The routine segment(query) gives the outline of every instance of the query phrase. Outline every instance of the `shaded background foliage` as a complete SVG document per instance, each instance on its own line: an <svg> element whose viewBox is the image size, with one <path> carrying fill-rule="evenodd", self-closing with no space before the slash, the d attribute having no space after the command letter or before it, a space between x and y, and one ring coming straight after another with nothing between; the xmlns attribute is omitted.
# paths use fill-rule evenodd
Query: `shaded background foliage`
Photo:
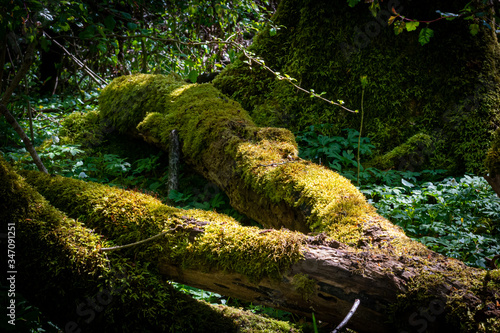
<svg viewBox="0 0 500 333"><path fill-rule="evenodd" d="M471 35L468 21L463 20L439 21L432 24L435 34L426 45L420 46L418 33L403 33L395 35L394 28L386 23L394 7L404 15L423 20L439 17L435 10L459 12L468 2L445 1L435 2L392 1L380 3L381 9L375 18L363 4L350 9L344 2L283 0L273 18L276 25L286 26L274 36L263 33L257 36L251 49L265 60L268 66L295 78L302 86L325 92L331 100L342 99L352 109L359 108L361 95L360 76L366 75L370 78L365 97L365 133L382 152L388 151L418 133L425 133L433 138L432 156L421 167L447 169L457 173L482 171L484 155L489 145L492 131L500 125L498 108L500 100L497 84L499 80L497 65L500 53L494 31L482 25L476 37ZM235 62L214 83L222 91L240 101L261 125L285 126L297 130L313 124L328 123L333 124L333 133L338 135L343 128L359 128L360 118L318 100L311 100L308 95L299 93L286 82L275 80L266 73L249 72L247 64Z"/></svg>

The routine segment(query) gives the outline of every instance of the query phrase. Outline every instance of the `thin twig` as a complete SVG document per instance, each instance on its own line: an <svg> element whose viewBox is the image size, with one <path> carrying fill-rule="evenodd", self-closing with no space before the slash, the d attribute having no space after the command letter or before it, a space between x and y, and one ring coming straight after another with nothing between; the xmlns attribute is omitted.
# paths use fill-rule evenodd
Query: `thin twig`
<svg viewBox="0 0 500 333"><path fill-rule="evenodd" d="M87 72L92 79L102 88L107 84L107 82L95 73L87 66L84 63L71 53L62 45L53 38L49 36L46 32L43 32L43 35L53 42L58 46L68 55L69 55L72 60L86 72Z"/></svg>
<svg viewBox="0 0 500 333"><path fill-rule="evenodd" d="M99 250L100 252L104 252L116 250L130 247L141 244L147 242L148 242L161 236L171 231L172 230L168 230L144 240L121 246L118 246L106 248L100 248Z"/></svg>
<svg viewBox="0 0 500 333"><path fill-rule="evenodd" d="M345 326L350 319L353 315L357 309L360 303L360 299L356 299L351 309L347 315L344 319L335 329L332 333L336 333Z"/></svg>

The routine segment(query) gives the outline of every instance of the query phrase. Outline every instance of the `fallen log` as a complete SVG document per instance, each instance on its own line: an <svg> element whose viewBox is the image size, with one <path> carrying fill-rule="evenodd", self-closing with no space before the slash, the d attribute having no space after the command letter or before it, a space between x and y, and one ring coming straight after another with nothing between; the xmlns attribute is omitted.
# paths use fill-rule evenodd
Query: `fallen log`
<svg viewBox="0 0 500 333"><path fill-rule="evenodd" d="M9 231L9 259L8 275L10 284L9 294L4 296L7 301L7 321L16 332L29 331L21 312L23 308L16 301L16 294L21 293L34 305L38 306L45 316L67 333L90 332L238 332L258 332L265 330L280 332L301 332L300 328L285 322L262 317L249 312L218 305L211 305L196 300L175 290L156 273L156 268L145 262L140 262L113 252L105 254L98 249L111 245L99 233L68 217L53 207L18 175L0 157L0 222L2 229Z"/></svg>
<svg viewBox="0 0 500 333"><path fill-rule="evenodd" d="M163 205L158 200L143 194L61 177L50 177L37 172L23 172L26 180L41 192L51 203L71 216L78 216L88 227L96 229L116 245L124 245L168 231L165 236L139 246L120 250L128 257L143 263L149 262L168 278L197 287L261 304L268 305L295 313L308 315L313 312L318 319L338 325L348 312L356 298L362 302L348 325L359 332L417 331L425 325L428 332L456 331L467 332L482 332L499 330L500 270L486 271L469 267L456 260L443 257L404 237L379 239L377 243L387 245L368 249L359 249L334 240L324 234L309 236L284 229L260 229L253 227L243 227L229 217L212 212L193 210L185 211ZM389 223L379 216L372 216L371 225ZM380 229L373 228L372 237L381 238Z"/></svg>
<svg viewBox="0 0 500 333"><path fill-rule="evenodd" d="M117 78L103 90L99 98L100 118L109 123L119 132L132 134L158 146L168 152L169 135L172 130L177 130L181 141L184 161L223 190L229 196L232 207L269 228L284 228L304 232L325 232L339 241L354 245L358 242L370 244L370 236L364 234L372 227L364 221L375 215L375 210L349 180L328 169L298 158L297 146L293 134L285 129L256 127L245 110L237 103L224 96L210 84L187 84L171 76L153 75L134 75ZM379 226L387 234L402 234L400 229L389 223Z"/></svg>

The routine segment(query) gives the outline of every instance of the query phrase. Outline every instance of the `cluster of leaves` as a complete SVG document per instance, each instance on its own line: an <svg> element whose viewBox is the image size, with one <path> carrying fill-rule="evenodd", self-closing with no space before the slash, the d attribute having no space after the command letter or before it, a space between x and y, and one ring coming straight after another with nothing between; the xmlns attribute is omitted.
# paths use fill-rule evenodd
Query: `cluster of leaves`
<svg viewBox="0 0 500 333"><path fill-rule="evenodd" d="M402 186L392 186L382 185L369 187L362 191L376 208L380 214L404 228L408 235L421 242L431 249L447 256L461 260L470 265L486 268L486 259L500 253L500 199L482 177L467 175L460 179L448 178L439 182L427 182L416 185L402 178Z"/></svg>
<svg viewBox="0 0 500 333"><path fill-rule="evenodd" d="M329 136L334 126L330 124L321 124L319 125L312 125L307 129L297 133L296 138L299 145L299 155L300 157L331 168L352 181L357 181L356 169L358 165L356 154L359 142L360 158L360 184L384 184L390 186L396 186L400 184L402 179L408 179L414 181L421 180L428 180L432 181L443 177L447 170L424 170L420 172L415 172L407 170L389 170L383 171L376 168L364 168L361 161L367 161L373 154L375 147L367 136L359 138L359 132L354 129L344 129L346 136Z"/></svg>
<svg viewBox="0 0 500 333"><path fill-rule="evenodd" d="M426 25L419 32L419 41L421 45L427 44L434 35L434 31L428 26L432 23L442 20L446 20L450 21L459 18L469 22L469 30L472 35L478 35L481 24L491 30L494 29L495 33L500 33L500 28L494 23L499 21L498 9L491 1L485 0L477 2L468 2L458 13L444 12L436 10L438 17L430 20L418 20L414 18L409 18L404 16L393 7L392 10L392 16L389 17L388 24L391 25L394 23L394 31L396 36L405 30L409 32L417 30L421 23ZM365 1L370 4L369 9L374 17L378 16L381 8L379 0ZM361 0L347 0L348 5L352 7L356 6ZM397 1L394 5L400 5ZM495 14L492 15L492 9Z"/></svg>
<svg viewBox="0 0 500 333"><path fill-rule="evenodd" d="M407 234L437 252L463 261L470 265L483 268L487 266L486 259L500 252L500 200L483 178L467 175L457 180L453 178L442 179L447 170L426 170L419 172L391 170L384 171L373 168L361 168L362 191L383 216L404 228ZM331 136L327 135L332 125L315 125L297 134L301 157L327 166L352 180L357 178L353 169L358 166L353 152L357 149L359 132L352 129L345 130L347 137ZM362 138L361 155L366 158L370 156L374 147L368 138Z"/></svg>
<svg viewBox="0 0 500 333"><path fill-rule="evenodd" d="M7 44L19 64L23 45L39 39L40 52L30 74L30 84L42 87L57 76L60 89L64 82L70 82L73 88L79 90L82 83L99 82L98 77L109 78L135 72L178 73L194 81L200 73L215 70L227 64L231 57L235 58L235 50L224 43L227 39L246 45L256 31L263 29L276 5L273 1L222 0L212 1L169 1L164 3L125 0L112 2L84 1L43 2L35 1L25 1L21 4L10 0L5 7L5 15L0 15L0 23L8 28L0 36L8 35ZM9 82L17 65L16 61L4 64ZM52 66L50 73L39 69Z"/></svg>

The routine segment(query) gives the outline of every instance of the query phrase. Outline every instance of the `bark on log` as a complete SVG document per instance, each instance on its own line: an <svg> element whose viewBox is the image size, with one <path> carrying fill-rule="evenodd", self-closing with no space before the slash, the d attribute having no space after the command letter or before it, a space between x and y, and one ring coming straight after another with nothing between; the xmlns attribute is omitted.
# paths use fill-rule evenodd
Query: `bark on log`
<svg viewBox="0 0 500 333"><path fill-rule="evenodd" d="M9 276L14 278L10 283L10 293L21 293L42 310L43 314L65 332L215 332L258 332L263 329L279 332L301 332L300 328L288 323L262 317L249 312L197 301L166 284L156 270L146 264L113 252L105 255L98 249L110 245L101 235L79 222L69 218L53 207L8 166L0 156L0 224L3 230L9 230L9 237L16 243L9 242L9 249L15 249L15 260L9 261ZM7 314L7 320L12 320L18 332L29 331L20 315L22 309L19 303L14 303L15 309ZM6 247L5 238L0 241ZM15 297L8 297L15 302Z"/></svg>
<svg viewBox="0 0 500 333"><path fill-rule="evenodd" d="M488 170L489 174L484 176L484 177L500 198L500 126L493 135L493 139L491 143L491 146L486 155L485 164Z"/></svg>
<svg viewBox="0 0 500 333"><path fill-rule="evenodd" d="M408 242L403 239L392 240L385 248L374 248L362 251L333 240L322 234L314 237L286 230L247 228L240 226L230 218L215 213L194 210L184 211L163 205L155 199L145 195L60 177L49 177L37 172L23 172L28 182L37 188L52 204L73 216L80 216L87 226L95 229L117 244L127 243L146 238L166 230L171 230L165 237L132 250L120 250L141 262L150 262L158 266L161 273L174 280L220 293L306 315L314 312L317 319L339 324L357 297L362 303L348 325L360 332L384 332L400 330L411 332L421 329L424 322L428 332L458 331L469 332L499 330L500 270L488 272L468 267L458 261L441 256L416 243ZM371 236L381 238L375 227Z"/></svg>

